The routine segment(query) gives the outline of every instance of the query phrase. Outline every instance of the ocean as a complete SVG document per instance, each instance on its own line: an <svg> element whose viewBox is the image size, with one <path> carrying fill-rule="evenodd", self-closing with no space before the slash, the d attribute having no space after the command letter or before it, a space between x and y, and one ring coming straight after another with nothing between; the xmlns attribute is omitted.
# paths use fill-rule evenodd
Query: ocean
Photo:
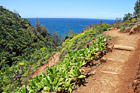
<svg viewBox="0 0 140 93"><path fill-rule="evenodd" d="M116 21L114 20L104 19L92 19L76 18L38 18L40 22L40 24L45 26L48 30L49 33L54 32L52 33L57 32L58 32L58 35L63 37L67 35L69 32L69 30L72 30L76 33L82 32L84 28L87 28L85 27L91 24L99 24L101 20L102 20L103 23L112 24ZM30 21L32 26L35 26L36 22L36 18L25 18L28 19Z"/></svg>

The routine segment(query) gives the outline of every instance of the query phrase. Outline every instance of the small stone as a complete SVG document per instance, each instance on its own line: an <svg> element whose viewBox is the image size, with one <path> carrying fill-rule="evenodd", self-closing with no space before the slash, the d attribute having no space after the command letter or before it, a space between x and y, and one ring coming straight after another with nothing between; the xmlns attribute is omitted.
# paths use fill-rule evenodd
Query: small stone
<svg viewBox="0 0 140 93"><path fill-rule="evenodd" d="M102 58L101 60L100 58L100 63L103 64L101 63L106 63L106 59Z"/></svg>
<svg viewBox="0 0 140 93"><path fill-rule="evenodd" d="M125 30L125 32L130 32L131 28L129 27L128 26Z"/></svg>
<svg viewBox="0 0 140 93"><path fill-rule="evenodd" d="M130 31L129 34L130 35L140 31L140 25L134 25Z"/></svg>

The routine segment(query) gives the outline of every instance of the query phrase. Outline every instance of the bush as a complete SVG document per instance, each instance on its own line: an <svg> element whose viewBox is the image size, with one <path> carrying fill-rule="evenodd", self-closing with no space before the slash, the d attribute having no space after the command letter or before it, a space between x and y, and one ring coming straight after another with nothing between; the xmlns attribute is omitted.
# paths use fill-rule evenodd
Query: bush
<svg viewBox="0 0 140 93"><path fill-rule="evenodd" d="M22 19L19 14L15 13L3 8L4 7L0 6L0 92L5 91L8 89L10 90L14 90L14 88L19 87L27 81L25 78L29 79L28 78L28 76L32 76L28 74L29 70L31 72L35 71L37 67L38 67L42 64L47 62L48 57L55 51L56 51L56 42L43 26L39 26L41 25L39 23L36 28L32 27L30 23L27 19ZM32 65L33 67L30 66Z"/></svg>
<svg viewBox="0 0 140 93"><path fill-rule="evenodd" d="M75 86L82 83L83 82L80 82L84 80L86 76L83 74L82 73L83 70L80 68L83 66L94 60L97 60L96 56L98 55L98 52L100 52L104 53L105 51L106 46L104 46L104 42L106 42L106 38L102 37L104 36L98 35L95 41L93 39L93 47L91 47L88 45L85 47L79 50L73 51L69 51L67 55L66 54L63 60L61 60L63 61L58 63L60 64L52 67L48 67L46 71L46 73L43 73L39 76L35 76L34 75L33 80L30 80L30 84L26 87L24 86L14 91L17 93L36 93L41 92L45 93L50 92L57 93L57 92L61 93L65 92L72 93L72 90L75 89Z"/></svg>
<svg viewBox="0 0 140 93"><path fill-rule="evenodd" d="M95 39L97 35L101 34L103 31L107 31L111 26L105 23L100 26L94 26L90 28L88 29L90 30L85 30L81 33L77 35L71 39L70 38L65 40L65 42L63 42L62 47L61 54L63 55L67 53L68 51L73 50L77 50L82 48L84 44L85 44L91 40Z"/></svg>

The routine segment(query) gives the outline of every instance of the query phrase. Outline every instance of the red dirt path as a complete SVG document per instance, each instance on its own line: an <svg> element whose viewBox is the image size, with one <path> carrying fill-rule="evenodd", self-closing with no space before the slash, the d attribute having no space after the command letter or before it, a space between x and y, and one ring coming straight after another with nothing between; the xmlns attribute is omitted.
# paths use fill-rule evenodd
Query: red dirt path
<svg viewBox="0 0 140 93"><path fill-rule="evenodd" d="M128 33L120 33L119 30L110 30L112 31L107 31L103 34L113 37L113 39L109 42L112 43L114 45L119 45L127 47L131 47L135 49L136 50L128 51L124 50L126 49L117 50L119 49L113 49L113 51L108 53L104 56L107 60L107 62L103 64L102 64L97 68L93 67L89 68L90 73L94 74L86 79L87 84L86 82L85 86L81 86L76 89L73 93L134 93L134 89L132 87L132 83L135 78L136 73L138 68L138 62L140 62L140 34L128 35ZM41 72L46 72L47 65L48 66L52 66L58 63L60 54L59 52L58 52L53 55L53 56L49 58L48 63L45 64L37 69L32 75L32 76L36 75L40 75Z"/></svg>
<svg viewBox="0 0 140 93"><path fill-rule="evenodd" d="M91 73L95 73L95 75L90 77L86 79L87 84L86 82L85 86L81 86L74 91L73 93L134 93L134 91L132 87L132 83L135 78L136 73L138 68L138 63L140 60L140 35L139 33L131 35L128 35L128 33L120 33L119 30L110 30L112 31L107 31L103 34L113 37L111 41L112 44L114 45L118 45L127 47L131 47L135 49L136 50L130 51L128 51L124 49L118 50L120 49L113 49L113 51L108 53L104 56L107 60L107 62L103 64L102 64L95 70L91 70L90 74Z"/></svg>

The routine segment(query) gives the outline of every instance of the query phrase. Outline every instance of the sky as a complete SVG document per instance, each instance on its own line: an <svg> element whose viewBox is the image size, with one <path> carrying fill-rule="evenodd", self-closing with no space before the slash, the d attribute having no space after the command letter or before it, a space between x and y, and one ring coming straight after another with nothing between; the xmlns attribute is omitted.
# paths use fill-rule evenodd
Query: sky
<svg viewBox="0 0 140 93"><path fill-rule="evenodd" d="M0 0L0 6L4 6L3 7L12 11L15 11L20 14L22 18L91 18L106 19L110 19L121 18L125 15L123 14L129 13L127 12L133 13L134 9L134 6L137 0Z"/></svg>

